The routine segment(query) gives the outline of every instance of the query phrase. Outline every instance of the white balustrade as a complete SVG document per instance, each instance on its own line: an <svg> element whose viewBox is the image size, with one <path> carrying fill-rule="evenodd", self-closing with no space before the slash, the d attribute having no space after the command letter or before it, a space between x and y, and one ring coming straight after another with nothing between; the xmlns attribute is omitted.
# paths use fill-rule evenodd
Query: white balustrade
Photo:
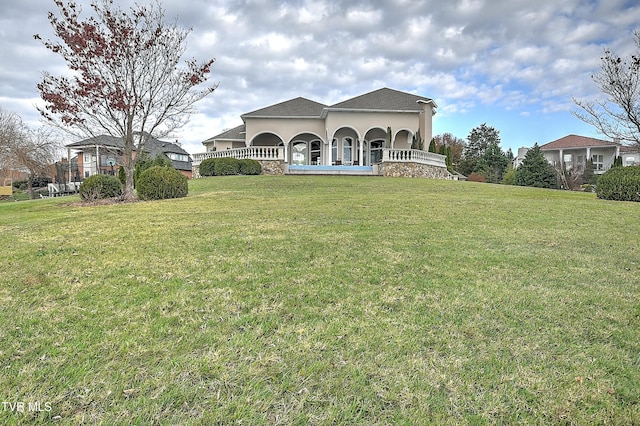
<svg viewBox="0 0 640 426"><path fill-rule="evenodd" d="M194 166L198 166L204 160L212 158L230 158L242 159L265 160L284 160L284 147L270 147L254 146L252 147L239 148L233 149L193 154L192 157Z"/></svg>
<svg viewBox="0 0 640 426"><path fill-rule="evenodd" d="M409 162L442 167L446 167L446 156L426 151L409 149L384 149L382 162Z"/></svg>

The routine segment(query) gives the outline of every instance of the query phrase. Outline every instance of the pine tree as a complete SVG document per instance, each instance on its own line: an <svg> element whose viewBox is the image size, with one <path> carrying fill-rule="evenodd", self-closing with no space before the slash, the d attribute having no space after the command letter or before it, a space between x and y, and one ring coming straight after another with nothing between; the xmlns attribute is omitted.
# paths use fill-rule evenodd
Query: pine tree
<svg viewBox="0 0 640 426"><path fill-rule="evenodd" d="M584 184L595 185L596 183L597 177L594 172L594 166L593 161L592 159L588 159L585 164L585 167L582 175L582 179Z"/></svg>
<svg viewBox="0 0 640 426"><path fill-rule="evenodd" d="M557 188L557 182L555 170L553 168L544 157L537 143L526 154L522 164L518 169L516 175L515 184L521 186L528 186L544 188Z"/></svg>

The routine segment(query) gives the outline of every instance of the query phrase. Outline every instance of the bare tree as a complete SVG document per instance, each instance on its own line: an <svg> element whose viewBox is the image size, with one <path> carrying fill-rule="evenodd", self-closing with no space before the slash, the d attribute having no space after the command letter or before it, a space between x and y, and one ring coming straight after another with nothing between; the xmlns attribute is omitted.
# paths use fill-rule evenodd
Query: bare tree
<svg viewBox="0 0 640 426"><path fill-rule="evenodd" d="M44 126L34 129L27 127L18 115L0 108L0 137L1 167L6 170L21 170L28 173L28 187L30 198L34 198L33 187L34 178L41 175L47 174L57 155L61 146L60 140L52 128Z"/></svg>
<svg viewBox="0 0 640 426"><path fill-rule="evenodd" d="M61 55L73 75L56 77L46 72L38 88L47 105L39 111L49 121L69 130L78 136L89 137L106 134L123 139L122 163L126 176L124 198L134 198L133 179L135 152L142 152L148 136L161 137L184 125L189 114L194 112L193 104L214 91L218 85L210 85L200 89L195 88L207 81L214 58L200 63L193 58L180 67L179 62L186 48L186 39L190 31L165 22L164 11L159 2L149 6L138 4L125 13L111 0L95 0L91 5L95 16L80 20L81 11L75 3L55 0L60 16L49 12L49 20L59 41L45 41L36 35L48 49Z"/></svg>
<svg viewBox="0 0 640 426"><path fill-rule="evenodd" d="M640 32L634 32L634 40L637 51L628 58L622 58L607 48L601 60L601 70L592 75L593 80L607 97L606 99L593 101L573 99L580 110L572 112L574 116L595 127L599 132L612 139L635 145L640 147Z"/></svg>

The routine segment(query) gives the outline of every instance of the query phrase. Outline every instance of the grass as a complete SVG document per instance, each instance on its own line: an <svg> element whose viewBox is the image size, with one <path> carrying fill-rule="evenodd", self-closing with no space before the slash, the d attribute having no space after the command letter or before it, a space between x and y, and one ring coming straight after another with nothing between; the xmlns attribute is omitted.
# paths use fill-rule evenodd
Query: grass
<svg viewBox="0 0 640 426"><path fill-rule="evenodd" d="M0 278L0 402L0 421L6 424L117 424L441 424L640 424L640 250L638 238L639 204L601 201L590 194L421 179L244 176L190 180L190 195L185 199L87 207L70 204L67 198L0 204L0 247L4 247ZM25 403L25 410L12 409L18 401Z"/></svg>

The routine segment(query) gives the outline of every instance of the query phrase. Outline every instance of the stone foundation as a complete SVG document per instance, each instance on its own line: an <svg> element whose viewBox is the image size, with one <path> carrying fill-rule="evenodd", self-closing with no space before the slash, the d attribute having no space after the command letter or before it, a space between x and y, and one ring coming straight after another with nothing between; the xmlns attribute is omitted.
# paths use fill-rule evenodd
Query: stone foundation
<svg viewBox="0 0 640 426"><path fill-rule="evenodd" d="M262 175L284 175L284 162L280 160L259 160L262 167Z"/></svg>
<svg viewBox="0 0 640 426"><path fill-rule="evenodd" d="M398 162L386 162L379 164L378 174L380 175L390 177L401 177L441 179L451 180L453 177L446 168L416 163Z"/></svg>
<svg viewBox="0 0 640 426"><path fill-rule="evenodd" d="M445 179L449 180L455 178L443 167L415 163L405 162L385 162L377 165L377 174L382 176L393 177L428 178L435 179ZM285 163L281 160L259 160L262 167L262 175L285 175ZM193 178L200 178L199 170L199 166L193 166ZM374 174L376 168L374 166Z"/></svg>

